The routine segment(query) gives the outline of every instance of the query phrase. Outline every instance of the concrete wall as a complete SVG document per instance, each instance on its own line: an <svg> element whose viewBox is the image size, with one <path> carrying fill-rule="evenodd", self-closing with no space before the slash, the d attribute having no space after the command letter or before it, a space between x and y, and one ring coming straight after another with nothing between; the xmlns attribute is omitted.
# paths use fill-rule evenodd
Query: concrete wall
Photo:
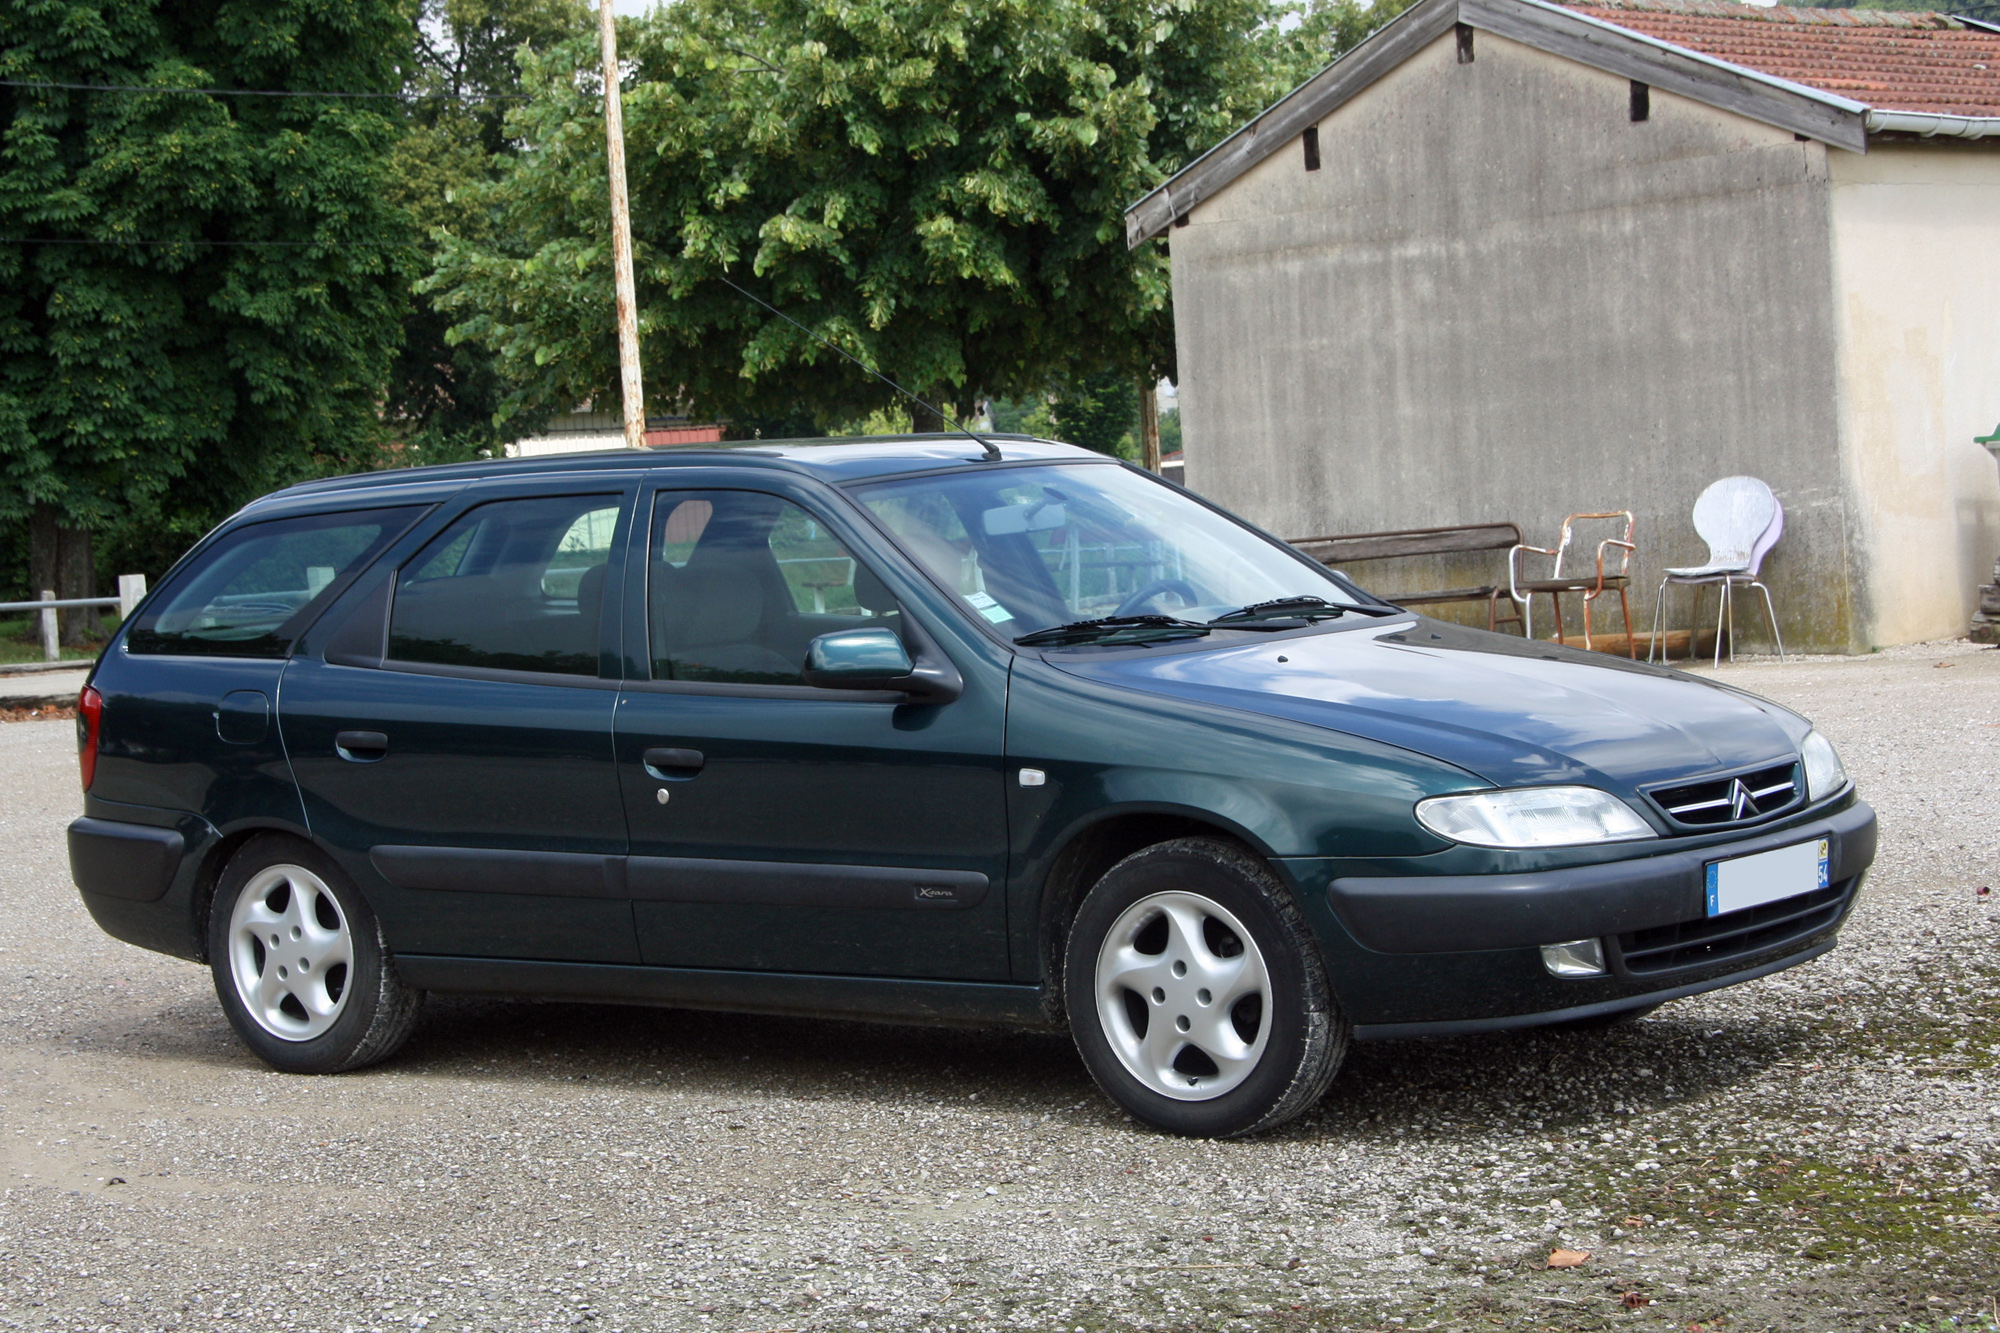
<svg viewBox="0 0 2000 1333"><path fill-rule="evenodd" d="M1990 579L2000 544L2000 477L1987 450L1971 442L2000 424L2000 267L1989 261L2000 224L2000 145L1874 144L1865 156L1832 153L1832 210L1839 349L1839 405L1842 460L1856 503L1858 538L1873 593L1868 637L1879 645L1953 637L1966 632L1977 585Z"/></svg>
<svg viewBox="0 0 2000 1333"><path fill-rule="evenodd" d="M1788 507L1788 536L1768 565L1789 642L1830 650L1860 646L1869 614L1851 548L1838 441L1827 149L1655 89L1648 122L1630 123L1628 82L1479 32L1474 63L1460 65L1447 35L1320 124L1322 171L1307 173L1296 145L1272 156L1170 231L1189 486L1286 536L1515 519L1536 544L1552 544L1564 513L1629 507L1639 514L1635 620L1645 629L1661 565L1699 563L1705 552L1687 517L1699 490L1717 477L1746 472L1770 481ZM1446 584L1411 570L1372 578L1390 591ZM1672 611L1686 625L1686 592Z"/></svg>

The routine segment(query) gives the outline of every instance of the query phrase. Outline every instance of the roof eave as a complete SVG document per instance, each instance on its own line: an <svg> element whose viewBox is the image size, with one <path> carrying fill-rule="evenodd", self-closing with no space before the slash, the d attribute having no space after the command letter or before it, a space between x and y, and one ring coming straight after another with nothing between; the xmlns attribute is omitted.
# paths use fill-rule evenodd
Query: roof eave
<svg viewBox="0 0 2000 1333"><path fill-rule="evenodd" d="M1857 153L1867 151L1866 104L1721 60L1539 0L1424 0L1289 93L1133 205L1126 212L1128 249L1156 236L1310 126L1318 122L1459 22L1556 55Z"/></svg>

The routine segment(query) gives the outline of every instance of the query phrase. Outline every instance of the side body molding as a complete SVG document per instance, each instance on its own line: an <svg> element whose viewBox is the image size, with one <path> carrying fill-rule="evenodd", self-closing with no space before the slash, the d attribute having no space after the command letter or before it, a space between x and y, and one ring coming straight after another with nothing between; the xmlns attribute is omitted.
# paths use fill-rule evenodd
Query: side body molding
<svg viewBox="0 0 2000 1333"><path fill-rule="evenodd" d="M925 910L967 909L982 903L990 886L988 876L975 872L913 868L638 856L634 857L450 847L382 845L370 850L370 864L400 889L587 898L624 898L660 902Z"/></svg>

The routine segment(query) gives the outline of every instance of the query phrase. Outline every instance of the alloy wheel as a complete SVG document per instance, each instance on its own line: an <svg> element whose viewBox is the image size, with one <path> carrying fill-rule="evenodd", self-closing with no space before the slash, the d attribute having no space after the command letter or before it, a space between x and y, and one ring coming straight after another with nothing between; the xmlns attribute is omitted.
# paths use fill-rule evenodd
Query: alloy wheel
<svg viewBox="0 0 2000 1333"><path fill-rule="evenodd" d="M1271 987L1265 961L1249 931L1221 905L1197 892L1167 891L1143 897L1119 915L1101 944L1096 965L1096 1006L1102 1030L1112 1050L1128 1072L1155 1093L1180 1101L1208 1100L1228 1093L1252 1074L1264 1052L1270 1031Z"/></svg>
<svg viewBox="0 0 2000 1333"><path fill-rule="evenodd" d="M271 1035L290 1041L308 1041L326 1032L339 1017L346 1003L354 953L348 921L323 879L296 864L274 864L258 872L237 898L227 934L230 972L238 996L252 1020Z"/></svg>

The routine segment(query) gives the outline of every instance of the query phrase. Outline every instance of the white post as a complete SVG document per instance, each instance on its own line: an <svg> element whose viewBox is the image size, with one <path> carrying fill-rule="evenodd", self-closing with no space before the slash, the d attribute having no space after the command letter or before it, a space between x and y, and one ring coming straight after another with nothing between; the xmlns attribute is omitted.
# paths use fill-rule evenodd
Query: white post
<svg viewBox="0 0 2000 1333"><path fill-rule="evenodd" d="M636 315L636 302L620 92L620 81L612 0L600 0L600 31L605 88L605 110L616 304L625 441L628 448L644 448L645 420Z"/></svg>
<svg viewBox="0 0 2000 1333"><path fill-rule="evenodd" d="M145 574L125 574L118 576L118 594L120 602L120 615L121 623L130 618L147 591L147 582Z"/></svg>
<svg viewBox="0 0 2000 1333"><path fill-rule="evenodd" d="M40 611L43 644L45 660L52 662L60 660L60 650L57 612L53 608ZM40 600L51 603L57 599L54 590L43 589Z"/></svg>

